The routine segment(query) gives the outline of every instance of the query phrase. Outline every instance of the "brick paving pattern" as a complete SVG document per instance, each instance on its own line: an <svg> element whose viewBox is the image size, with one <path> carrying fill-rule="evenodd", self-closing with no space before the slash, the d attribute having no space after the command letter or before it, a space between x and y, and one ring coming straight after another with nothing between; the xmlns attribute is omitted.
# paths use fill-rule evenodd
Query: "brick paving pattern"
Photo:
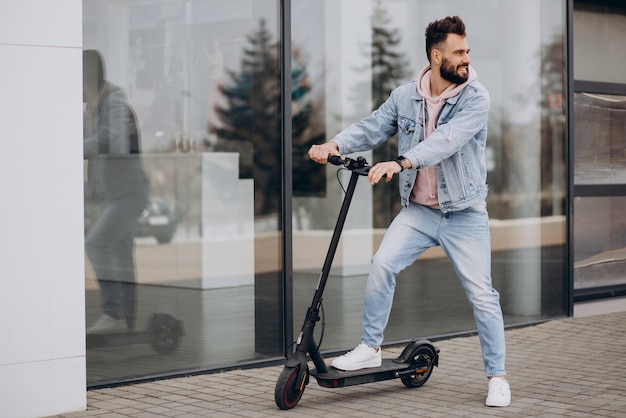
<svg viewBox="0 0 626 418"><path fill-rule="evenodd" d="M512 405L506 408L491 408L484 406L487 384L483 371L478 339L475 335L435 342L441 350L439 366L422 388L406 389L399 379L338 389L322 389L312 377L297 407L288 411L279 410L273 400L274 385L283 366L276 366L172 379L113 388L87 391L87 411L59 415L65 418L92 417L305 417L401 417L405 416L444 417L626 417L626 311L592 316L565 318L523 328L507 330L507 371L512 390ZM383 356L392 357L398 355L402 347L384 349Z"/></svg>

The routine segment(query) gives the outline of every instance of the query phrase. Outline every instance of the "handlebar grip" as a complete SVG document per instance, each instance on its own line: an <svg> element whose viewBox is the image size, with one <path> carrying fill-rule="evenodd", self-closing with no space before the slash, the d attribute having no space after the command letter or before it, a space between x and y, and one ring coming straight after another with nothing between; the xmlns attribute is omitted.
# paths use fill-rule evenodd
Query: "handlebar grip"
<svg viewBox="0 0 626 418"><path fill-rule="evenodd" d="M329 163L339 166L344 164L344 161L342 157L338 155L329 155L328 160Z"/></svg>

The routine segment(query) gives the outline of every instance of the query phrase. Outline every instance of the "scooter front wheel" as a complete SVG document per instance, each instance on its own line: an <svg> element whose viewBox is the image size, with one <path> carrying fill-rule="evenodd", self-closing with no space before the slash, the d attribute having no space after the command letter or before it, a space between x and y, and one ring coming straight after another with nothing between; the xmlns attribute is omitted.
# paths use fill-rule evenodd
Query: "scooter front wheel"
<svg viewBox="0 0 626 418"><path fill-rule="evenodd" d="M152 348L158 353L164 355L174 354L180 346L182 336L184 335L184 329L182 322L167 314L154 314L151 318L146 332L150 335Z"/></svg>
<svg viewBox="0 0 626 418"><path fill-rule="evenodd" d="M415 350L412 354L411 367L415 370L413 374L401 378L402 383L409 388L416 388L422 386L429 379L434 367L437 354L430 345L421 345L415 349Z"/></svg>
<svg viewBox="0 0 626 418"><path fill-rule="evenodd" d="M275 401L278 407L283 410L287 410L296 406L302 396L308 381L309 372L308 365L301 378L300 379L300 365L293 367L285 366L281 372L275 386Z"/></svg>

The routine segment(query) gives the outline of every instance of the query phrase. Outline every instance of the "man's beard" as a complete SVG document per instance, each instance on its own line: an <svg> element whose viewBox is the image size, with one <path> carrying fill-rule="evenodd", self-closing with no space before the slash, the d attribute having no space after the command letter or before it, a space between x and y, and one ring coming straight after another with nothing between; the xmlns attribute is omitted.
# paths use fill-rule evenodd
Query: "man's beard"
<svg viewBox="0 0 626 418"><path fill-rule="evenodd" d="M454 68L450 63L450 61L443 57L442 61L442 65L440 68L440 74L442 78L453 83L458 84L463 84L468 80L469 76L469 66L467 66L467 74L463 76L458 74L457 69L458 71L458 67Z"/></svg>

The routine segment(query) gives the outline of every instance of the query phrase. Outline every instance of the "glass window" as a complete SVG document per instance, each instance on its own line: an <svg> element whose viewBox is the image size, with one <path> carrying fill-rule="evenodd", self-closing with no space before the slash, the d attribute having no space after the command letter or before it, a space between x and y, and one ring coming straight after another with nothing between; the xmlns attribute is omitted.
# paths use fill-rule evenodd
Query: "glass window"
<svg viewBox="0 0 626 418"><path fill-rule="evenodd" d="M562 314L565 250L564 171L564 5L562 0L502 2L480 0L476 2L413 0L292 0L292 6L293 248L293 293L294 312L283 312L281 258L281 141L278 1L272 0L83 0L85 50L96 51L105 63L107 86L86 102L86 140L104 125L107 138L120 138L113 146L96 144L86 163L85 225L88 259L86 271L86 317L89 328L108 312L109 333L87 332L88 381L91 385L195 369L214 368L283 356L284 316L292 316L297 333L317 281L349 175L328 166L317 166L305 157L311 144L328 140L347 125L371 113L397 84L416 76L427 63L423 45L424 27L434 19L457 13L466 21L474 66L492 98L487 152L494 286L501 292L506 324L516 324ZM359 339L362 298L370 260L399 205L396 182L372 187L364 180L358 185L325 295L326 332L323 350L350 348ZM468 303L448 260L435 248L401 273L385 342L468 331L475 327ZM114 201L105 188L115 179L134 200L133 213L129 206L115 205L117 216L102 217ZM110 261L122 247L98 240L94 226L108 218L103 236L123 235L125 264ZM394 157L398 150L393 139L384 147L363 154L371 163ZM123 181L130 166L135 172L132 182ZM116 114L117 125L102 124ZM105 94L114 94L116 100L102 100ZM122 111L110 112L114 101Z"/></svg>
<svg viewBox="0 0 626 418"><path fill-rule="evenodd" d="M626 83L626 75L622 69L626 63L623 51L623 44L619 40L623 39L626 26L626 11L622 4L621 8L603 6L601 1L595 2L601 4L590 4L586 2L580 2L574 1L573 27L574 78L578 80L617 83Z"/></svg>
<svg viewBox="0 0 626 418"><path fill-rule="evenodd" d="M574 94L575 123L574 134L574 220L574 290L577 298L601 297L608 288L623 287L626 283L623 273L625 264L624 254L626 227L624 223L626 184L626 97L622 94L626 78L620 69L625 63L621 44L615 40L623 39L626 29L626 9L614 2L574 2L574 76L577 81L590 81L596 83L579 83L581 89ZM611 3L611 7L600 4ZM594 89L590 93L584 89Z"/></svg>
<svg viewBox="0 0 626 418"><path fill-rule="evenodd" d="M209 368L283 355L282 330L280 242L281 165L278 2L267 0L173 0L119 1L83 0L83 46L104 63L104 84L86 92L92 93L86 103L85 144L91 139L95 150L86 158L86 186L85 223L88 261L86 275L87 363L88 385L200 368Z"/></svg>
<svg viewBox="0 0 626 418"><path fill-rule="evenodd" d="M574 254L574 277L576 290L624 284L624 273L626 269L626 219L624 215L626 211L626 196L618 197L577 197L574 202L575 221L574 228L575 249Z"/></svg>
<svg viewBox="0 0 626 418"><path fill-rule="evenodd" d="M507 325L562 314L565 267L565 52L565 5L563 1L463 1L364 0L321 1L293 0L292 42L310 68L311 92L327 140L377 107L395 86L418 75L427 63L423 31L430 21L458 13L466 22L473 66L492 97L487 156L490 191L488 205L491 218L494 286L500 291ZM326 325L324 346L326 350L351 348L360 340L362 300L370 261L390 221L399 209L398 183L380 184L372 187L364 181L358 185L325 294ZM471 310L450 263L439 249L435 247L399 275L393 311L385 333L385 342L467 331L475 328ZM343 195L337 176L345 188L349 176L328 165L321 178L315 177L316 191L294 196L294 333L298 332L317 282ZM392 139L385 147L363 154L371 163L395 158L397 151Z"/></svg>
<svg viewBox="0 0 626 418"><path fill-rule="evenodd" d="M574 175L575 184L626 184L626 97L622 96L581 93L575 93L575 130Z"/></svg>

